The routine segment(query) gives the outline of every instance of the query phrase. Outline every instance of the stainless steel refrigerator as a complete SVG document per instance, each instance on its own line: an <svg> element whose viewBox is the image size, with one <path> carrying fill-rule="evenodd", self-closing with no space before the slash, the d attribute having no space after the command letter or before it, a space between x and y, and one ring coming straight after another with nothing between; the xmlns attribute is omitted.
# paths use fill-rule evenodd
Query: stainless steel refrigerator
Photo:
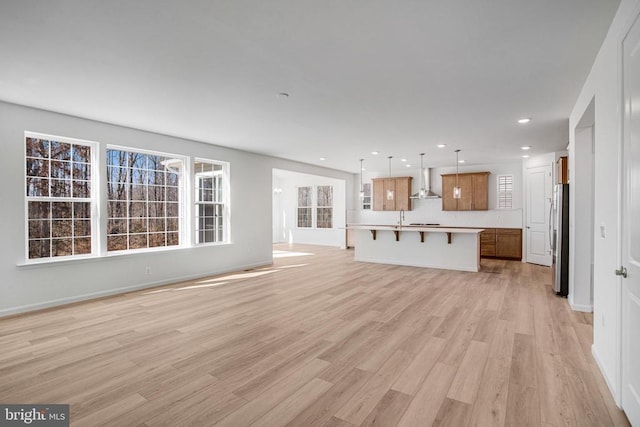
<svg viewBox="0 0 640 427"><path fill-rule="evenodd" d="M550 240L553 257L552 264L552 286L557 295L567 296L568 292L569 272L569 184L556 184L554 187L553 198L550 215Z"/></svg>

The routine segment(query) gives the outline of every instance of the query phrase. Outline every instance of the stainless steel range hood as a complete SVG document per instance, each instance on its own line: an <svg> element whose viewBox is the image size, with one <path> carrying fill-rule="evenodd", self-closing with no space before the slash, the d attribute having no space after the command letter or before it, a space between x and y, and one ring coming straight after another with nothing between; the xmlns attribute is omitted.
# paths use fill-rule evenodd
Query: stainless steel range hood
<svg viewBox="0 0 640 427"><path fill-rule="evenodd" d="M424 187L425 189L425 194L424 199L438 199L442 197L431 190L431 182L430 178L431 172L431 168L427 168L423 170ZM412 194L410 198L413 199L420 199L420 192Z"/></svg>

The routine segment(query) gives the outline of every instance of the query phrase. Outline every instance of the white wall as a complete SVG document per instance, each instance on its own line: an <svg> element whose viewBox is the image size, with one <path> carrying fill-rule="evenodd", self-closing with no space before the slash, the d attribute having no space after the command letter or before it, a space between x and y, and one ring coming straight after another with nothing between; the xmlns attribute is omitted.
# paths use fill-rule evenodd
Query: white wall
<svg viewBox="0 0 640 427"><path fill-rule="evenodd" d="M575 130L592 100L595 96L595 159L594 224L597 231L594 246L594 288L593 293L594 315L594 336L593 353L617 402L620 402L620 294L621 281L612 273L619 265L621 257L620 214L621 190L620 184L621 136L621 60L619 54L619 49L622 38L640 10L640 0L622 0L616 15L570 116L570 153L575 147ZM575 158L569 157L570 181L575 179ZM600 225L606 228L606 237L602 237L599 231ZM574 210L575 206L569 208Z"/></svg>
<svg viewBox="0 0 640 427"><path fill-rule="evenodd" d="M280 190L273 193L273 227L274 231L273 238L273 243L295 243L312 244L345 247L346 199L346 189L344 180L275 169L273 173L273 188ZM312 186L316 192L315 187L329 185L333 187L333 229L298 228L296 220L297 200L297 187Z"/></svg>
<svg viewBox="0 0 640 427"><path fill-rule="evenodd" d="M272 260L272 169L278 168L342 179L346 182L346 191L353 192L353 175L342 172L192 141L146 132L0 102L0 178L3 204L0 232L3 241L0 251L0 316L103 295L258 265L270 264ZM226 161L231 164L231 244L179 249L23 266L25 259L24 130L100 142L103 151L107 143ZM150 266L151 275L145 275L145 266ZM349 199L347 209L353 203Z"/></svg>
<svg viewBox="0 0 640 427"><path fill-rule="evenodd" d="M523 206L522 187L522 161L482 165L466 165L459 168L459 173L489 171L490 173L488 183L489 211L442 211L442 199L412 200L412 210L405 213L405 223L438 223L444 225L467 227L487 227L522 228L522 210ZM357 209L348 213L349 222L355 223L394 224L399 221L399 213ZM504 174L514 175L513 209L497 209L497 176ZM438 167L431 170L431 189L437 194L442 195L442 174L455 173L456 167ZM396 175L413 176L412 193L417 193L420 187L420 173L417 169L414 173ZM368 182L378 175L365 174L363 178L364 182ZM353 196L359 205L358 188Z"/></svg>

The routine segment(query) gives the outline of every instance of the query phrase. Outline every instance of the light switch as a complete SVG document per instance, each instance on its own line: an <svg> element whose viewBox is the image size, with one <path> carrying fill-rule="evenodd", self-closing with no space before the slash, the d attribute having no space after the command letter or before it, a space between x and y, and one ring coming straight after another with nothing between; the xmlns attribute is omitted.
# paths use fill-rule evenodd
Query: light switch
<svg viewBox="0 0 640 427"><path fill-rule="evenodd" d="M606 226L605 224L601 224L600 226L600 230L601 238L606 238Z"/></svg>

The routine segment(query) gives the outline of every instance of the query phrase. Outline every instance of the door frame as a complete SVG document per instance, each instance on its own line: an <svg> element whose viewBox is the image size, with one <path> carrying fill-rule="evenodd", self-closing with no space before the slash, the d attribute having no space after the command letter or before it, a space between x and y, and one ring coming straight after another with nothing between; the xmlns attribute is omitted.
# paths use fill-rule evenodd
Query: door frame
<svg viewBox="0 0 640 427"><path fill-rule="evenodd" d="M624 74L624 54L623 43L636 21L640 21L640 4L638 4L626 22L617 40L618 60L618 79L619 125L618 158L618 192L617 221L617 239L618 243L616 252L617 266L622 265L624 261L623 256L624 252L623 247L625 241L624 230L624 222L626 217L625 210L628 205L625 199L627 194L628 178L627 162L624 155L628 148L625 139L625 97ZM615 327L616 335L615 357L617 364L615 383L616 387L613 391L615 401L618 407L624 410L622 403L624 368L625 357L623 351L623 341L625 332L623 312L624 282L622 276L616 276L616 306L618 314Z"/></svg>
<svg viewBox="0 0 640 427"><path fill-rule="evenodd" d="M553 187L555 180L555 153L549 153L547 154L534 157L523 162L522 172L523 176L523 201L522 220L523 228L522 251L523 255L522 262L530 263L528 249L530 243L527 226L528 226L529 204L529 197L528 170L540 167L549 167L551 175L549 182L549 194L552 198ZM546 249L550 254L551 248L548 236L545 237L546 245ZM552 265L552 255L549 255L550 259L548 266ZM545 204L550 204L550 201L545 201Z"/></svg>

